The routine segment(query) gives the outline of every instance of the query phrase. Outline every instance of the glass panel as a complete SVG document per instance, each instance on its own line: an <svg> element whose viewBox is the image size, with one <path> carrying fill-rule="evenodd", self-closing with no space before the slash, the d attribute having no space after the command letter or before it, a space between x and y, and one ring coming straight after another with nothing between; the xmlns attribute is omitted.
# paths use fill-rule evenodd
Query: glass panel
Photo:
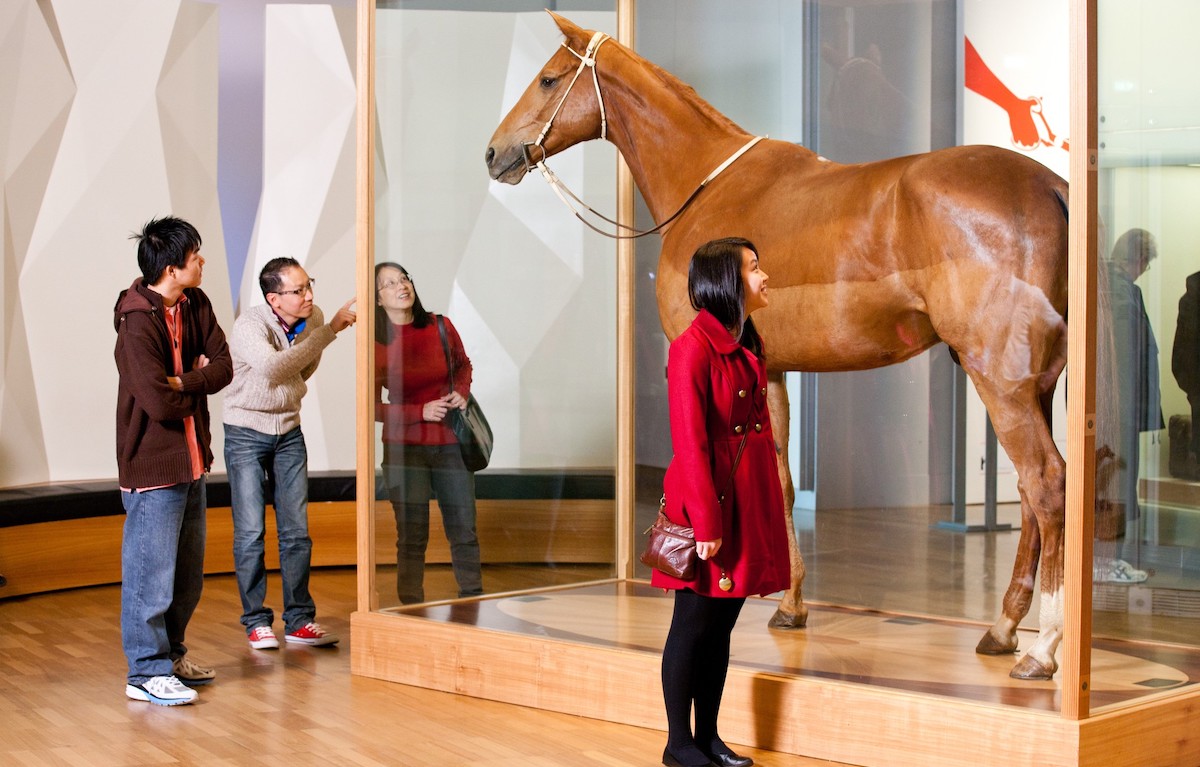
<svg viewBox="0 0 1200 767"><path fill-rule="evenodd" d="M1110 501L1096 517L1094 631L1097 637L1112 636L1196 645L1200 631L1200 482L1197 459L1200 394L1200 279L1196 257L1200 220L1194 213L1200 197L1200 93L1193 74L1200 65L1200 55L1188 36L1200 20L1200 6L1186 0L1149 0L1140 3L1100 2L1098 10L1098 74L1100 259L1108 284L1114 352L1111 368L1098 371L1098 417L1105 418L1099 402L1116 403L1106 420L1114 451L1097 491Z"/></svg>
<svg viewBox="0 0 1200 767"><path fill-rule="evenodd" d="M615 559L615 261L612 242L587 234L536 174L516 189L489 180L483 156L492 132L561 40L539 3L488 2L380 2L377 13L376 263L377 267L376 381L380 392L377 431L376 573L380 607L435 600L612 577ZM446 356L435 321L423 326L417 298L425 311L444 316L460 392L468 389L489 419L495 442L489 466L474 476L461 466L453 433L444 425L450 387ZM552 163L560 177L594 206L611 211L615 206L615 156L609 144L594 142L567 152ZM589 27L615 32L614 4L570 3L572 18Z"/></svg>
<svg viewBox="0 0 1200 767"><path fill-rule="evenodd" d="M713 2L654 2L637 6L638 52L678 76L747 131L802 144L835 161L851 163L909 154L954 143L955 67L954 5L950 2L875 3L871 2L802 3L773 0L732 4ZM954 367L943 347L899 365L860 373L787 373L791 412L789 458L797 499L794 520L800 548L808 566L807 599L959 616L966 600L939 595L931 605L928 590L897 579L894 572L874 578L846 574L868 556L896 552L895 568L923 581L927 575L904 564L927 547L931 523L945 516L950 494L952 400L944 394L953 384ZM639 241L637 259L637 390L638 537L654 517L671 453L664 372L668 346L658 319L656 295L658 241ZM956 593L979 586L954 574L952 590ZM995 618L1000 595L994 595L982 610L988 620ZM781 254L761 253L768 274ZM964 539L943 535L941 544L970 545ZM945 552L952 562L961 556L956 550ZM903 531L905 546L892 545Z"/></svg>
<svg viewBox="0 0 1200 767"><path fill-rule="evenodd" d="M718 0L690 1L663 1L637 3L635 40L638 53L696 89L700 96L751 133L800 142L802 138L804 47L795 43L803 37L803 3L765 0L732 4ZM661 238L647 237L636 241L635 293L636 309L635 351L636 441L636 518L631 530L633 551L641 551L645 530L654 521L663 491L663 476L672 456L666 382L667 342L660 319L656 288ZM655 225L639 195L637 227L645 230ZM649 569L637 563L635 577L650 578Z"/></svg>

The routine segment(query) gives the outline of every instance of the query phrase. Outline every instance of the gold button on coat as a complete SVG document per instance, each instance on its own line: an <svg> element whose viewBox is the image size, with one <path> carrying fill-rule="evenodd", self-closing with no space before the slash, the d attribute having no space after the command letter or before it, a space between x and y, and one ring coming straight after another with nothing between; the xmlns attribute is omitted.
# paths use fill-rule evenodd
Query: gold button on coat
<svg viewBox="0 0 1200 767"><path fill-rule="evenodd" d="M761 432L762 428L762 427L761 423L756 423L754 427L756 431L757 432Z"/></svg>
<svg viewBox="0 0 1200 767"><path fill-rule="evenodd" d="M738 391L738 397L740 398L744 398L747 394L746 390L743 389Z"/></svg>
<svg viewBox="0 0 1200 767"><path fill-rule="evenodd" d="M738 425L734 427L734 432L738 434L742 433L743 429L742 425Z"/></svg>

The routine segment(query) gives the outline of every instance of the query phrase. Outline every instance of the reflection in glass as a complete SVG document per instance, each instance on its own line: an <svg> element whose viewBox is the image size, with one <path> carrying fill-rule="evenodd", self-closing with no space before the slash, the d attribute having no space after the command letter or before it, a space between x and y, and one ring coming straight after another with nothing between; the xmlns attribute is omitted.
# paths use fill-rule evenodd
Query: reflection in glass
<svg viewBox="0 0 1200 767"><path fill-rule="evenodd" d="M1098 194L1100 223L1096 247L1109 284L1114 364L1097 372L1097 400L1115 399L1116 455L1109 458L1114 503L1098 507L1095 535L1094 635L1196 644L1200 599L1200 480L1196 470L1196 406L1198 399L1200 276L1195 265L1200 222L1195 212L1200 195L1200 133L1200 91L1191 75L1200 59L1188 36L1200 18L1200 7L1183 0L1151 0L1141 3L1099 2L1097 75L1099 150ZM1186 52L1185 57L1159 55L1163 51ZM1106 478L1098 477L1097 494Z"/></svg>
<svg viewBox="0 0 1200 767"><path fill-rule="evenodd" d="M412 278L398 263L384 262L376 265L375 380L376 419L383 424L382 480L396 523L396 590L402 604L413 604L425 601L424 574L430 524L430 502L436 497L450 551L451 563L459 597L482 596L483 588L476 520L474 475L465 465L451 422L465 406L473 370L458 333L449 317L425 311Z"/></svg>
<svg viewBox="0 0 1200 767"><path fill-rule="evenodd" d="M403 265L415 284L381 269L375 311L387 315L383 302L411 291L433 315L446 315L449 340L464 361L455 369L486 414L496 439L490 465L478 474L438 479L431 469L413 470L414 462L431 462L429 446L415 448L385 421L379 421L375 438L376 499L375 524L376 589L382 609L418 600L429 602L465 597L482 588L487 594L612 577L615 563L616 267L612 242L586 232L535 174L517 188L490 182L483 157L493 130L560 41L549 15L522 2L387 2L376 6L377 136L375 158L376 216L375 263ZM448 371L436 324L417 330L415 321L387 326L398 346L377 361L381 410L422 407L449 392ZM555 157L557 175L600 210L615 210L615 154L607 143L591 142ZM615 33L615 3L571 3L570 16L588 27ZM423 375L441 394L411 398L406 388ZM422 421L411 420L408 432L429 431ZM389 349L386 333L377 351Z"/></svg>

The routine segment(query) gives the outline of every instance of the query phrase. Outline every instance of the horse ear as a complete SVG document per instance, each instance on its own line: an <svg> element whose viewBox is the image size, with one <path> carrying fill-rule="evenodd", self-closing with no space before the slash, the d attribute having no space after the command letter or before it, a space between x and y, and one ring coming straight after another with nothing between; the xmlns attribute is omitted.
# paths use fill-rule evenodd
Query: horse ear
<svg viewBox="0 0 1200 767"><path fill-rule="evenodd" d="M548 9L545 10L552 18L563 34L568 40L581 38L586 36L585 31L580 27L564 17Z"/></svg>

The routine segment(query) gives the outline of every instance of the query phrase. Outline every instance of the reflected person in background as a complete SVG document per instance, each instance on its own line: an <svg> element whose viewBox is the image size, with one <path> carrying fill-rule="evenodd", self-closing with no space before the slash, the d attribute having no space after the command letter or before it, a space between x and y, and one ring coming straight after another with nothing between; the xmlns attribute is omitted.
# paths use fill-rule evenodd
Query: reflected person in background
<svg viewBox="0 0 1200 767"><path fill-rule="evenodd" d="M1141 432L1163 429L1160 398L1158 348L1141 290L1135 283L1157 256L1157 245L1152 233L1135 227L1121 235L1114 246L1108 264L1116 357L1116 382L1119 406L1117 499L1125 508L1125 538L1126 556L1136 557L1139 533L1140 510L1138 496ZM1094 576L1097 581L1129 584L1144 582L1148 574L1120 558L1096 562Z"/></svg>
<svg viewBox="0 0 1200 767"><path fill-rule="evenodd" d="M1176 329L1172 350L1172 373L1179 386L1187 395L1191 416L1186 473L1189 479L1200 480L1200 271L1187 276L1185 294L1179 299Z"/></svg>
<svg viewBox="0 0 1200 767"><path fill-rule="evenodd" d="M730 658L731 633L747 596L769 594L789 587L790 570L782 492L778 476L777 453L767 407L766 363L761 340L749 315L767 305L767 274L760 269L755 246L742 238L724 238L700 246L689 263L688 296L699 316L670 344L667 371L673 457L664 478L663 512L674 522L694 528L698 560L695 580L682 582L655 569L651 584L675 591L673 617L663 651L661 676L668 724L668 742L661 761L669 767L747 767L753 760L735 754L718 735L717 721Z"/></svg>
<svg viewBox="0 0 1200 767"><path fill-rule="evenodd" d="M377 306L376 316L375 375L376 420L383 423L383 478L395 515L397 531L397 593L402 604L423 602L425 556L429 538L429 502L435 496L440 508L460 598L483 594L479 546L477 537L474 475L465 467L456 437L446 419L452 409L465 409L472 378L472 366L457 332L447 316L441 316L455 371L453 388L436 315L424 309L409 273L401 265L384 261L375 267Z"/></svg>

